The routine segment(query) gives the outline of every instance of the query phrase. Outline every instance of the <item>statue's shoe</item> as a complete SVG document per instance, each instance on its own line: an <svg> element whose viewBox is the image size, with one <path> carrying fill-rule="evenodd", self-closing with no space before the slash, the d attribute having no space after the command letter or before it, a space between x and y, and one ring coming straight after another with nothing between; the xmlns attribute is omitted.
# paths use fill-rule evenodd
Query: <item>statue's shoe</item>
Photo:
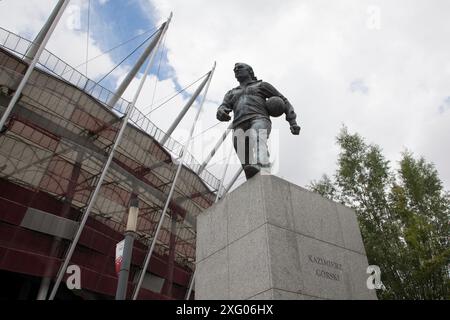
<svg viewBox="0 0 450 320"><path fill-rule="evenodd" d="M247 180L251 178L257 174L259 171L260 173L260 168L257 166L251 165L249 165L245 167L244 170Z"/></svg>

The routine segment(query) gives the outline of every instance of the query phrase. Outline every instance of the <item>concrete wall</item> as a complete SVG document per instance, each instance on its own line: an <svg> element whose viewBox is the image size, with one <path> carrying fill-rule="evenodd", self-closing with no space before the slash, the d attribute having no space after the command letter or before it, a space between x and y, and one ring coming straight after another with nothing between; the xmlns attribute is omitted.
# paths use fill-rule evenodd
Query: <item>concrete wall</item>
<svg viewBox="0 0 450 320"><path fill-rule="evenodd" d="M375 291L366 288L366 281L369 275L365 273L368 265L363 243L354 211L274 176L259 174L229 194L222 200L197 217L197 252L196 299L284 299L376 299Z"/></svg>

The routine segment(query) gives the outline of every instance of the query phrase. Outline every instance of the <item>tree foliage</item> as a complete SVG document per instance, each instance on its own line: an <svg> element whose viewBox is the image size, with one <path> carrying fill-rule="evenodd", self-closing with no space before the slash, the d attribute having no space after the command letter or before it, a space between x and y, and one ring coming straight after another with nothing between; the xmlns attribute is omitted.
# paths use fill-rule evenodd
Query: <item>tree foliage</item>
<svg viewBox="0 0 450 320"><path fill-rule="evenodd" d="M380 299L450 299L450 226L449 222L450 212L450 196L444 189L434 165L426 162L423 158L416 159L411 152L402 152L398 168L393 169L383 155L381 148L375 145L368 145L359 134L351 134L344 126L337 138L337 142L341 149L338 159L338 167L335 175L331 178L325 174L319 182L313 182L309 188L330 199L355 209L359 223L369 262L380 267L385 290L376 290Z"/></svg>

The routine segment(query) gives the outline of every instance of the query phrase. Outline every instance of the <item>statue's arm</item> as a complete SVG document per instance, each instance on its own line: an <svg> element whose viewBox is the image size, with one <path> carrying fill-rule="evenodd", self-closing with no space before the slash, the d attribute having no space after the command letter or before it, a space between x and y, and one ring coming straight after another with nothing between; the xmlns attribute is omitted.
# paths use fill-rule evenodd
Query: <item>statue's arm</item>
<svg viewBox="0 0 450 320"><path fill-rule="evenodd" d="M293 134L298 134L300 128L297 123L297 116L293 107L286 97L285 97L274 87L270 84L266 82L263 82L261 86L262 91L266 99L275 96L279 97L285 102L286 106L286 112L285 110L286 119L289 123Z"/></svg>
<svg viewBox="0 0 450 320"><path fill-rule="evenodd" d="M223 101L221 105L219 107L217 111L217 115L216 116L219 121L228 121L232 118L229 115L229 114L232 110L231 98L231 94L229 91L225 96Z"/></svg>

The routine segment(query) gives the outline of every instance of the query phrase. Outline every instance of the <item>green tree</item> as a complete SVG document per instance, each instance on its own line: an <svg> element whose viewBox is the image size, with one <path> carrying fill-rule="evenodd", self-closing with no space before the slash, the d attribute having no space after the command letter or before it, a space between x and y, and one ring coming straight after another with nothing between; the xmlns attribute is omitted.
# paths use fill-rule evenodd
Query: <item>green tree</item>
<svg viewBox="0 0 450 320"><path fill-rule="evenodd" d="M325 175L318 181L311 184L310 189L330 199L355 209L370 264L378 265L382 271L382 280L386 290L377 290L378 297L382 299L450 299L450 196L444 189L434 165L426 162L423 158L417 159L409 152L403 152L398 168L394 170L383 156L381 148L375 145L368 145L359 134L350 134L344 126L337 138L337 142L341 149L338 159L337 171L332 178Z"/></svg>

